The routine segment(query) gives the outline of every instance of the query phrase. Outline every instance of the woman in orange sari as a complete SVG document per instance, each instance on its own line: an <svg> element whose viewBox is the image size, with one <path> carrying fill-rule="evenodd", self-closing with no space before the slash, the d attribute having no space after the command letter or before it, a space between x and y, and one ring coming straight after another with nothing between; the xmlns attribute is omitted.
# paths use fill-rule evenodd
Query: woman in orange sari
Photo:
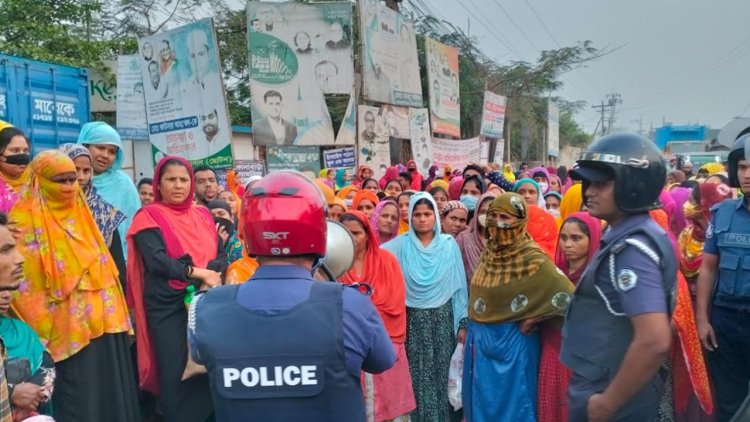
<svg viewBox="0 0 750 422"><path fill-rule="evenodd" d="M340 281L347 284L368 283L373 287L371 299L382 319L396 351L396 362L392 368L380 374L375 375L363 373L362 378L368 421L382 421L398 419L409 414L416 406L405 348L406 328L406 297L405 284L399 263L391 253L380 248L373 229L366 216L358 211L349 211L342 216L342 222L351 233L355 241L355 261L351 269L341 277Z"/></svg>
<svg viewBox="0 0 750 422"><path fill-rule="evenodd" d="M24 276L12 306L16 315L32 327L55 361L57 375L53 403L55 417L61 421L131 421L140 419L137 387L130 349L132 329L116 266L88 206L83 192L78 184L75 164L66 154L52 149L39 154L26 170L20 198L10 215L18 231L18 249L24 257Z"/></svg>
<svg viewBox="0 0 750 422"><path fill-rule="evenodd" d="M182 381L187 361L187 310L184 303L188 285L200 289L221 284L221 272L226 268L226 259L211 215L205 207L194 205L194 176L190 164L182 157L168 156L160 161L155 170L154 177L155 202L138 211L128 233L128 295L134 309L137 332L138 361L141 387L161 397L165 421L204 422L212 416L213 410L207 375L198 375Z"/></svg>

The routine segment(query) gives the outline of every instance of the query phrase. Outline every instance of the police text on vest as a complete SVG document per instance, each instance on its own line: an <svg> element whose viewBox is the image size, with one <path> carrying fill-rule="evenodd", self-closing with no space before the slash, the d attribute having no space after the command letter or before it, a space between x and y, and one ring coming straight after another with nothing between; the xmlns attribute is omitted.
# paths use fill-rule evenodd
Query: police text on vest
<svg viewBox="0 0 750 422"><path fill-rule="evenodd" d="M318 380L316 379L317 369L317 365L304 365L302 366L289 366L285 367L277 366L273 367L270 375L268 367L259 367L261 368L248 367L240 369L236 368L223 368L223 373L224 387L231 388L234 382L239 380L244 387L263 387L286 386L309 385L318 385Z"/></svg>

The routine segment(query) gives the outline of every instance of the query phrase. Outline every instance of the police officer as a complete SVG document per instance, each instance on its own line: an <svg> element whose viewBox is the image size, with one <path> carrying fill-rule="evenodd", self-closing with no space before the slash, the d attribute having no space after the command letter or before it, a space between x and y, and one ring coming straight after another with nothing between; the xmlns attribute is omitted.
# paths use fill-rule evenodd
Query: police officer
<svg viewBox="0 0 750 422"><path fill-rule="evenodd" d="M696 319L700 338L704 347L711 352L710 359L712 380L715 387L719 422L728 421L738 409L748 393L748 383L750 379L750 213L748 209L748 196L739 199L723 201L712 208L712 218L707 230L703 250L703 260L697 282ZM728 157L728 173L731 185L740 188L747 194L750 190L750 133L736 140Z"/></svg>
<svg viewBox="0 0 750 422"><path fill-rule="evenodd" d="M600 248L586 270L573 297L564 326L561 361L574 371L568 389L569 421L625 421L650 422L657 414L664 382L659 369L670 347L671 333L669 313L673 302L677 268L676 257L669 236L651 218L647 211L659 207L658 198L666 179L666 163L652 141L634 134L622 133L599 138L581 155L573 175L582 180L585 203L591 215L606 221L609 226L602 239Z"/></svg>
<svg viewBox="0 0 750 422"><path fill-rule="evenodd" d="M218 422L278 421L365 421L365 410L360 381L360 371L379 373L391 367L395 361L394 349L381 320L370 299L356 290L334 283L314 281L311 274L326 251L326 204L321 193L310 180L298 173L281 171L265 176L243 198L241 225L248 254L257 257L260 266L250 280L242 285L218 287L195 297L189 313L188 334L192 358L207 367Z"/></svg>

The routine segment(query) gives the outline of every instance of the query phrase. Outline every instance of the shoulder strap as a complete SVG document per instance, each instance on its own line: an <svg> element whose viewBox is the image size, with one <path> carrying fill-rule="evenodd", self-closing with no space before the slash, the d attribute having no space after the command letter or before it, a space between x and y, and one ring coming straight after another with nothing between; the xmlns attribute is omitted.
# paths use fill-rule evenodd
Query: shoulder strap
<svg viewBox="0 0 750 422"><path fill-rule="evenodd" d="M731 225L736 208L737 201L741 201L743 199L738 199L736 200L727 200L723 201L711 208L712 214L717 216L715 217L716 224L713 229L715 233L720 233L728 231Z"/></svg>

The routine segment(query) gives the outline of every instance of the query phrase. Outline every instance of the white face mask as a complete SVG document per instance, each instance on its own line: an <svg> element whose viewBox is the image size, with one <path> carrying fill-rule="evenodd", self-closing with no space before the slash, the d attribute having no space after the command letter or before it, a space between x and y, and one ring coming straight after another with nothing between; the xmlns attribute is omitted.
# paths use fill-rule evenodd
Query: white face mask
<svg viewBox="0 0 750 422"><path fill-rule="evenodd" d="M548 183L544 182L539 182L538 184L541 191L543 193L547 192L549 186Z"/></svg>
<svg viewBox="0 0 750 422"><path fill-rule="evenodd" d="M548 212L555 217L558 218L560 217L560 210L558 209L549 209Z"/></svg>
<svg viewBox="0 0 750 422"><path fill-rule="evenodd" d="M344 199L344 202L347 207L351 207L353 204L353 200L351 199Z"/></svg>
<svg viewBox="0 0 750 422"><path fill-rule="evenodd" d="M486 214L484 215L479 215L478 218L478 223L482 228L486 227L487 216Z"/></svg>

